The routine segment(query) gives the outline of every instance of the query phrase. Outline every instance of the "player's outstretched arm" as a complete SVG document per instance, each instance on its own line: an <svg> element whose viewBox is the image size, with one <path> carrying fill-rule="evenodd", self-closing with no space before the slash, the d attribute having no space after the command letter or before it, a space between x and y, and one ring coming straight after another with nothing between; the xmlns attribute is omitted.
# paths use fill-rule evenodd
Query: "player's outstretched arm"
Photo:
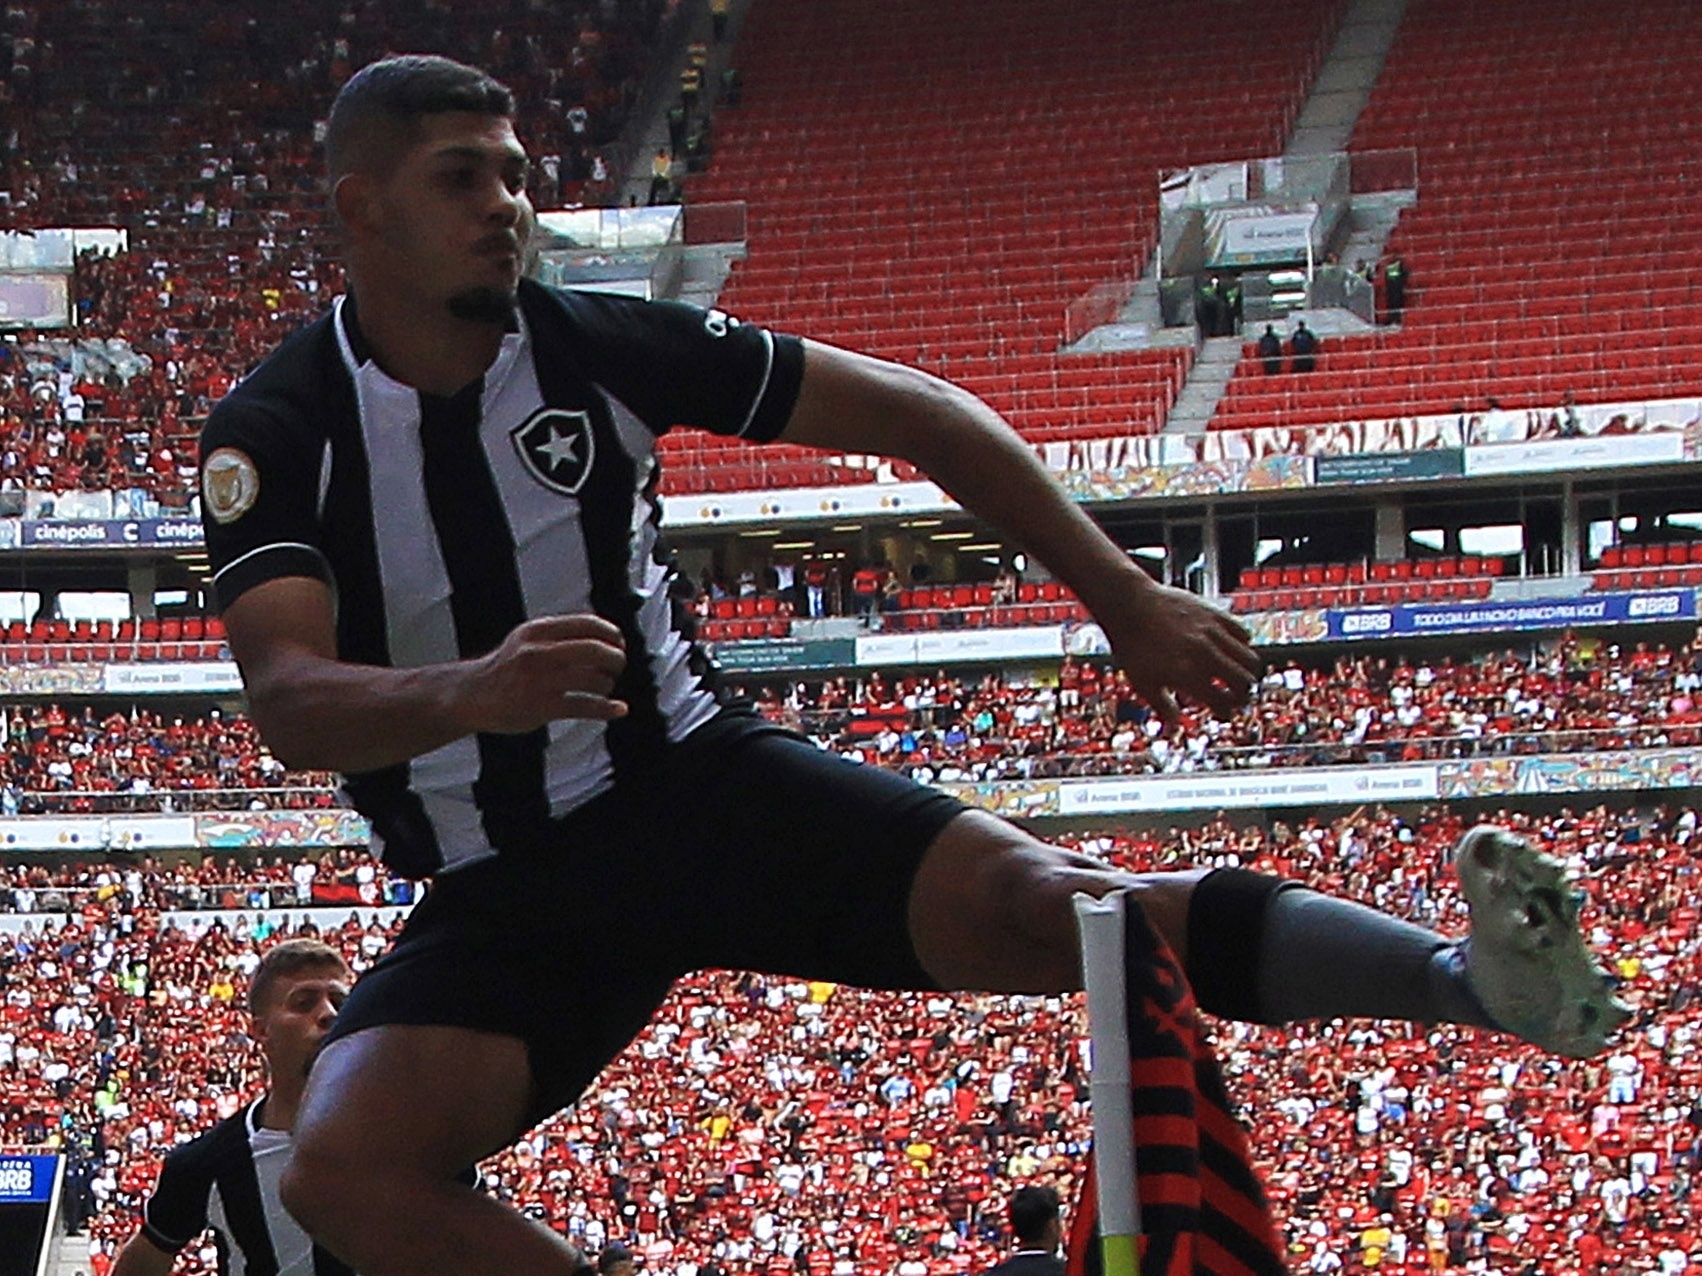
<svg viewBox="0 0 1702 1276"><path fill-rule="evenodd" d="M119 1252L110 1272L110 1276L168 1276L175 1262L175 1256L160 1249L139 1231Z"/></svg>
<svg viewBox="0 0 1702 1276"><path fill-rule="evenodd" d="M1226 712L1245 700L1261 667L1244 628L1225 613L1189 593L1155 583L1091 521L1037 460L1026 443L992 408L967 391L921 371L807 341L803 383L783 441L847 452L879 454L912 462L976 515L1006 532L1073 589L1101 624L1132 684L1169 723L1177 718L1175 695L1181 693Z"/></svg>
<svg viewBox="0 0 1702 1276"><path fill-rule="evenodd" d="M225 609L224 618L232 651L242 671L251 713L269 747L290 767L359 773L399 763L474 733L522 733L566 717L607 720L623 716L627 707L610 695L626 661L619 628L593 614L534 618L515 628L499 646L480 658L402 669L350 664L337 659L332 595L325 583L309 577L283 577L252 587Z"/></svg>

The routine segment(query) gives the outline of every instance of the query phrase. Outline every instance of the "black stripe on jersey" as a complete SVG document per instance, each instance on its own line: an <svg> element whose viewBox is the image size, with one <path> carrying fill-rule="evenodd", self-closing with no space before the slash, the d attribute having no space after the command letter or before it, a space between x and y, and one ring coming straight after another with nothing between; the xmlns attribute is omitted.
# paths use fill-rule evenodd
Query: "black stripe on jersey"
<svg viewBox="0 0 1702 1276"><path fill-rule="evenodd" d="M512 532L480 438L482 378L451 398L420 394L424 490L451 589L450 605L459 654L465 659L486 655L527 618ZM521 734L480 734L477 738L481 769L471 788L489 844L500 849L537 843L550 816L544 775L548 730L540 728Z"/></svg>
<svg viewBox="0 0 1702 1276"><path fill-rule="evenodd" d="M242 1131L244 1155L234 1158L227 1172L219 1177L218 1190L224 1202L226 1218L232 1237L245 1259L244 1276L277 1276L278 1267L252 1154L248 1147L245 1119L237 1127Z"/></svg>
<svg viewBox="0 0 1702 1276"><path fill-rule="evenodd" d="M327 400L323 411L333 460L322 516L325 542L337 554L331 565L343 596L371 600L383 598L374 524L373 495L357 397L334 332L329 330L320 348L326 365L315 371ZM411 787L410 765L403 763L369 772L345 776L343 787L351 802L367 815L383 845L383 862L398 875L419 879L432 875L444 862L435 829L418 794ZM339 658L354 664L391 665L383 607L375 601L367 606L340 608L337 620ZM366 359L366 347L357 327L352 294L343 304L344 331L357 358Z"/></svg>
<svg viewBox="0 0 1702 1276"><path fill-rule="evenodd" d="M608 723L605 738L619 786L621 776L653 765L667 741L667 724L659 706L651 656L638 616L641 601L631 586L632 520L638 486L636 465L619 437L608 404L599 394L588 404L575 393L576 373L565 358L535 360L540 393L547 406L587 410L595 443L595 461L579 493L580 521L591 578L591 599L594 612L620 627L625 641L626 664L611 693L630 707L627 716ZM537 349L572 349L574 338L567 328L565 310L546 293L526 289L521 298Z"/></svg>

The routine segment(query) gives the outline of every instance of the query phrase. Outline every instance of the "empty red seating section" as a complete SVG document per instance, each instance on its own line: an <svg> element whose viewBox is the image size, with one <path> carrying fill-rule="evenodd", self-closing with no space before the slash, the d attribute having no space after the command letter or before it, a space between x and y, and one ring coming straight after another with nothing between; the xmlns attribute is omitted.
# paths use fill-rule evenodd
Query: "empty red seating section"
<svg viewBox="0 0 1702 1276"><path fill-rule="evenodd" d="M963 628L1040 626L1091 620L1087 610L1067 587L1057 581L1026 582L1018 586L1013 597L999 598L995 585L985 582L912 587L900 591L898 610L886 614L883 623L888 630L906 631Z"/></svg>
<svg viewBox="0 0 1702 1276"><path fill-rule="evenodd" d="M1679 542L1666 544L1610 546L1603 550L1590 580L1594 589L1607 591L1631 589L1689 587L1702 585L1702 542Z"/></svg>
<svg viewBox="0 0 1702 1276"><path fill-rule="evenodd" d="M711 642L785 638L792 633L792 607L790 603L769 595L717 599L709 604L709 615L698 621L697 632L700 639Z"/></svg>
<svg viewBox="0 0 1702 1276"><path fill-rule="evenodd" d="M177 618L112 621L14 620L0 630L0 665L28 663L91 663L230 659L223 622L218 616L192 616Z"/></svg>
<svg viewBox="0 0 1702 1276"><path fill-rule="evenodd" d="M752 11L740 48L745 103L720 115L713 171L692 185L692 200L748 200L750 252L723 292L723 307L748 318L925 367L984 395L1033 441L1146 432L1160 427L1187 371L1186 351L1060 356L1066 306L1097 283L1137 275L1155 238L1158 172L1205 161L1275 152L1306 93L1343 5L1271 6L1173 0L1133 8L1116 0L1083 0L1067 12L1009 0L908 0L874 7L847 0L767 0ZM668 438L663 450L703 474L745 465L761 487L756 453L730 444ZM674 464L671 485L692 490L702 481Z"/></svg>
<svg viewBox="0 0 1702 1276"><path fill-rule="evenodd" d="M1688 0L1657 0L1632 7L1581 0L1414 0L1353 141L1354 150L1414 146L1418 154L1419 200L1402 214L1388 250L1403 255L1413 272L1404 327L1357 338L1329 338L1316 373L1264 377L1250 351L1212 423L1221 429L1482 409L1490 396L1509 409L1558 405L1569 390L1580 403L1690 396L1702 388L1702 223L1694 216L1702 119L1691 88L1702 54L1702 9Z"/></svg>
<svg viewBox="0 0 1702 1276"><path fill-rule="evenodd" d="M1246 612L1334 607L1377 606L1408 602L1471 601L1490 597L1494 579L1505 572L1501 559L1467 555L1422 559L1244 568L1228 602L1232 610Z"/></svg>

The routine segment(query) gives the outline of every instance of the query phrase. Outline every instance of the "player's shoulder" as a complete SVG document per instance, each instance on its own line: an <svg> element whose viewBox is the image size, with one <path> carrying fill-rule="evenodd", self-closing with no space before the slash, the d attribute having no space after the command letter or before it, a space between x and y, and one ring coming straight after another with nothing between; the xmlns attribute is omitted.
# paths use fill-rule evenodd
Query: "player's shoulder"
<svg viewBox="0 0 1702 1276"><path fill-rule="evenodd" d="M337 339L333 309L291 334L264 360L242 379L214 407L208 421L209 429L241 422L265 421L273 427L309 431L324 428L326 395L347 380L347 371Z"/></svg>
<svg viewBox="0 0 1702 1276"><path fill-rule="evenodd" d="M212 1179L229 1167L251 1156L249 1122L255 1104L251 1104L196 1137L168 1151L164 1159L166 1169L175 1173L185 1173Z"/></svg>
<svg viewBox="0 0 1702 1276"><path fill-rule="evenodd" d="M712 335L720 335L727 324L738 325L720 310L707 310L688 302L644 298L628 294L564 288L526 279L520 287L521 306L531 324L558 327L566 337L582 341L617 340L647 337L660 340L675 339L700 329Z"/></svg>

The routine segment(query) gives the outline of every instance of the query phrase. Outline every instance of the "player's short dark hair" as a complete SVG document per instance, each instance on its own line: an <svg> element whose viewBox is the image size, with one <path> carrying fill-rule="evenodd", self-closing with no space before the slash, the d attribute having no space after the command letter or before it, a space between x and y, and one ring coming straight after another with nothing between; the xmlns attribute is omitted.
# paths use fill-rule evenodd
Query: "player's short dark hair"
<svg viewBox="0 0 1702 1276"><path fill-rule="evenodd" d="M347 964L338 950L316 939L298 938L280 942L267 951L252 977L248 995L248 1007L251 1014L258 1015L267 1009L277 983L281 980L304 972L335 969L347 974Z"/></svg>
<svg viewBox="0 0 1702 1276"><path fill-rule="evenodd" d="M1060 1199L1056 1190L1048 1186L1030 1185L1016 1190L1011 1197L1008 1208L1011 1229L1019 1241L1027 1242L1038 1241L1042 1238L1049 1224L1059 1217Z"/></svg>
<svg viewBox="0 0 1702 1276"><path fill-rule="evenodd" d="M597 1265L598 1272L605 1274L613 1270L615 1266L622 1262L633 1262L633 1254L625 1245L618 1243L611 1243L602 1249L598 1256Z"/></svg>
<svg viewBox="0 0 1702 1276"><path fill-rule="evenodd" d="M326 165L331 182L356 168L379 169L406 150L423 117L450 112L464 112L512 118L515 112L514 95L505 85L478 68L442 56L409 54L388 57L365 66L343 85L330 110L325 139Z"/></svg>

